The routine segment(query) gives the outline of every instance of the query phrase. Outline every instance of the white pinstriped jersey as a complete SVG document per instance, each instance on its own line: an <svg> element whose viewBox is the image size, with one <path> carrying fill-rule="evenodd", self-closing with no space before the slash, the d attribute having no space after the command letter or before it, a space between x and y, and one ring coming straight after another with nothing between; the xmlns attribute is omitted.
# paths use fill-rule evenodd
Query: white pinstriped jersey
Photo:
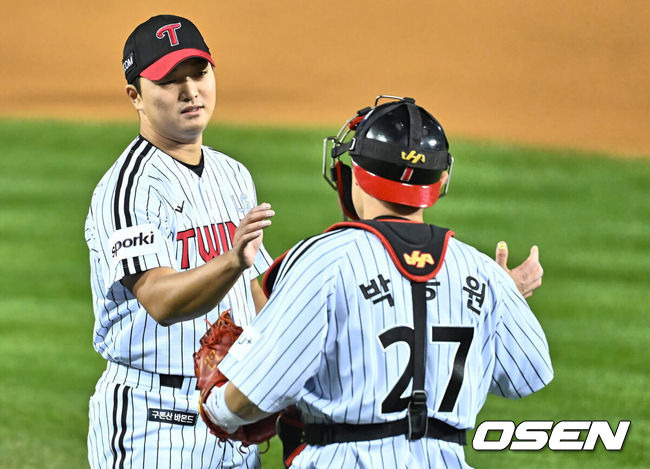
<svg viewBox="0 0 650 469"><path fill-rule="evenodd" d="M295 403L307 423L376 423L398 420L406 416L406 400L411 396L412 380L407 365L413 352L404 332L413 329L411 283L399 272L378 237L364 230L344 229L322 234L299 243L289 251L280 266L268 304L242 335L251 340L235 344L218 368L258 407L271 413ZM544 332L510 277L490 257L451 237L444 262L435 278L428 283L426 382L428 415L460 429L471 428L489 392L511 398L520 398L545 386L554 376ZM399 436L358 443L341 443L318 447L309 446L294 459L292 467L366 467L370 468L467 467L461 445L427 438L411 441ZM458 390L450 382L455 367L461 384Z"/></svg>
<svg viewBox="0 0 650 469"><path fill-rule="evenodd" d="M94 347L105 359L150 372L194 376L192 355L207 327L205 316L164 327L157 324L146 312L135 297L119 282L124 276L163 266L181 271L197 267L230 248L234 231L247 211L256 205L255 187L249 173L243 165L229 157L206 146L202 147L204 168L200 177L191 169L171 157L139 135L127 148L101 180L94 191L86 223L85 236L90 251L91 279L95 316ZM246 271L217 307L206 315L212 323L223 310L232 308L235 322L241 325L247 325L255 315L249 282L269 268L271 258L262 246L252 268Z"/></svg>
<svg viewBox="0 0 650 469"><path fill-rule="evenodd" d="M206 315L166 327L159 326L120 281L124 276L163 266L181 271L197 267L232 247L233 233L246 212L256 204L255 188L246 168L234 160L206 146L202 147L204 169L198 174L140 137L132 142L100 181L94 192L86 223L86 238L90 252L91 279L95 316L94 347L108 362L106 370L98 381L89 405L88 457L91 468L133 468L144 469L161 465L178 468L202 468L227 467L258 468L260 464L257 447L251 447L243 451L229 442L221 443L210 433L198 414L198 394L193 366L193 354L207 328L205 317L213 323L223 310L232 308L235 322L247 325L255 315L250 282L268 268L271 259L262 246L253 267L241 276L219 305ZM162 381L161 375L185 375L175 384Z"/></svg>

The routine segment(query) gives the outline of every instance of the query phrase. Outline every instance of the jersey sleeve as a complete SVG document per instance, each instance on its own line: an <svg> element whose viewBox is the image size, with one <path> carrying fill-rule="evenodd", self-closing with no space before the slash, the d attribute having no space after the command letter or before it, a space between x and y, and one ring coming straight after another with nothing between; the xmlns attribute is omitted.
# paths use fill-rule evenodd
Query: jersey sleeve
<svg viewBox="0 0 650 469"><path fill-rule="evenodd" d="M518 291L514 282L505 272L497 271L497 282L502 292L496 306L497 321L494 334L495 354L495 363L490 388L490 392L501 396L514 399L523 397L539 390L548 384L553 379L553 373L547 340L540 324L525 300Z"/></svg>
<svg viewBox="0 0 650 469"><path fill-rule="evenodd" d="M169 267L177 269L174 253L173 234L167 206L154 187L143 182L134 187L131 193L124 195L118 190L96 211L97 240L102 257L106 264L106 273L104 280L106 290L125 276L140 273L158 267Z"/></svg>
<svg viewBox="0 0 650 469"><path fill-rule="evenodd" d="M327 328L328 311L332 309L335 301L335 287L338 270L335 259L324 261L317 248L306 252L295 248L283 259L289 266L284 271L267 303L260 313L245 330L218 367L257 407L267 412L276 412L299 400L308 381L320 369Z"/></svg>

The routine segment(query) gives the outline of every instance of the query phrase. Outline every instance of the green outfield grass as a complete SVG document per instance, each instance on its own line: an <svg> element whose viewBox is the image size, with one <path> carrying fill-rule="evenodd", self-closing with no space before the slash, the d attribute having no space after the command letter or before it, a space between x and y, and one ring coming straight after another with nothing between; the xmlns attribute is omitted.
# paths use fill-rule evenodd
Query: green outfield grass
<svg viewBox="0 0 650 469"><path fill-rule="evenodd" d="M518 402L490 396L477 422L489 419L525 420L606 419L615 424L623 418L633 421L623 452L608 453L599 446L594 452L474 452L469 445L466 451L468 463L481 468L519 467L600 468L650 467L647 443L650 439L650 377L648 361L650 322L650 160L629 160L601 155L463 141L451 135L452 151L456 159L449 197L427 212L427 220L454 229L458 238L491 255L498 240L509 241L512 266L524 260L531 244L538 244L545 273L543 285L529 301L546 331L555 370L555 379L545 390ZM0 468L86 468L87 404L105 361L91 348L93 319L89 286L89 269L83 227L92 191L99 178L133 137L137 124L84 124L0 121L0 383ZM341 218L334 193L321 178L321 139L337 129L294 130L211 127L204 142L239 159L249 167L257 184L259 200L271 202L277 214L264 239L268 249L276 257L301 238L321 231ZM264 468L280 468L280 444L275 439L264 459Z"/></svg>

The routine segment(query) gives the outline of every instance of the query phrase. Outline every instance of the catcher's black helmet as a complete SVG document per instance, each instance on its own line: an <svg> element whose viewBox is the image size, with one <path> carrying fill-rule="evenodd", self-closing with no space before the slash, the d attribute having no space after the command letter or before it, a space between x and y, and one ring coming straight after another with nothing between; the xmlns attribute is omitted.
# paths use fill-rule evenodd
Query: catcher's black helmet
<svg viewBox="0 0 650 469"><path fill-rule="evenodd" d="M325 140L324 163L324 176L338 192L345 215L349 218L358 219L351 200L351 171L354 171L357 182L365 192L381 200L414 207L428 207L433 205L441 194L440 176L445 169L450 172L454 161L448 151L448 142L441 125L430 113L415 104L415 99L387 96L378 96L373 107L368 107L358 111L356 116L347 122L336 137L329 137ZM326 166L328 144L333 141L332 150L331 180L327 175ZM347 151L352 160L352 169L338 159ZM393 100L377 106L381 98L388 98ZM346 139L353 131L355 136ZM442 195L447 192L447 184Z"/></svg>

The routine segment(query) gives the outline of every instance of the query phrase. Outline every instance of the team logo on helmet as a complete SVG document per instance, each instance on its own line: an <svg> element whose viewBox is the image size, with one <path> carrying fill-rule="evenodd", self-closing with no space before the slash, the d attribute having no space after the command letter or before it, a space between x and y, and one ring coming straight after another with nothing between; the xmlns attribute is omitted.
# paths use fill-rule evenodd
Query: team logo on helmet
<svg viewBox="0 0 650 469"><path fill-rule="evenodd" d="M415 250L410 253L412 254L405 253L403 254L405 261L408 265L413 266L420 269L425 267L427 264L434 265L435 261L430 253L423 253L419 250Z"/></svg>
<svg viewBox="0 0 650 469"><path fill-rule="evenodd" d="M426 158L424 154L418 153L417 154L415 150L411 150L407 155L407 153L403 151L401 152L401 156L403 160L411 161L414 165L420 162L424 163L426 162Z"/></svg>

